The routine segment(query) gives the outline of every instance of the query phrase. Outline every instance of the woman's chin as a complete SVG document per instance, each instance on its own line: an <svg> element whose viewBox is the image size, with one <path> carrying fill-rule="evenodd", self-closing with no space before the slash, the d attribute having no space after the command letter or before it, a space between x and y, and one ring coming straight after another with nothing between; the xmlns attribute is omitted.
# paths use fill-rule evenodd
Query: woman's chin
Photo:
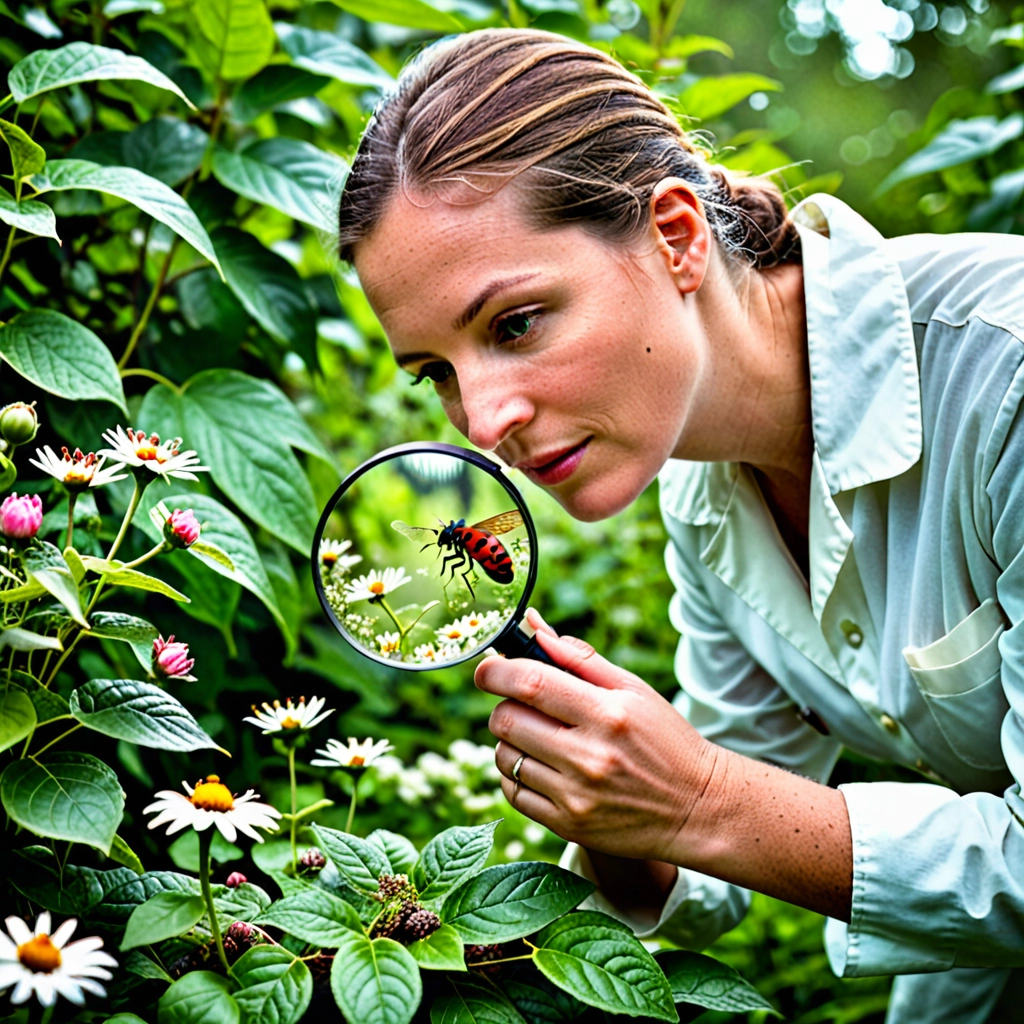
<svg viewBox="0 0 1024 1024"><path fill-rule="evenodd" d="M633 503L643 491L646 485L637 487L631 482L616 480L600 479L591 481L574 490L552 488L549 492L568 514L578 521L591 522L603 520L616 515Z"/></svg>

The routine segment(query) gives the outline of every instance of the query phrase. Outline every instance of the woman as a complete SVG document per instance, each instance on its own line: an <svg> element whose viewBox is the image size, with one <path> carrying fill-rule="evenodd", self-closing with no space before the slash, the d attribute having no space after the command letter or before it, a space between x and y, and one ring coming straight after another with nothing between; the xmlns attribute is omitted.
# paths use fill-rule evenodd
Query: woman
<svg viewBox="0 0 1024 1024"><path fill-rule="evenodd" d="M682 690L673 708L642 681L530 617L554 666L492 658L479 664L476 685L503 698L490 719L506 796L522 811L571 841L565 863L599 883L593 903L649 934L699 949L740 918L752 888L829 915L826 943L833 968L842 975L897 974L889 1020L996 1020L1024 961L1024 806L1016 780L1024 769L1024 484L1018 483L1024 432L1016 416L1024 383L1023 243L1007 236L917 236L888 242L841 201L818 195L788 216L778 191L762 180L735 181L707 162L656 96L611 58L563 38L533 31L489 30L438 43L410 66L367 130L340 203L341 257L353 262L402 367L433 384L450 419L472 443L522 470L582 521L620 512L660 473ZM918 768L922 782L825 786L843 745L870 757Z"/></svg>

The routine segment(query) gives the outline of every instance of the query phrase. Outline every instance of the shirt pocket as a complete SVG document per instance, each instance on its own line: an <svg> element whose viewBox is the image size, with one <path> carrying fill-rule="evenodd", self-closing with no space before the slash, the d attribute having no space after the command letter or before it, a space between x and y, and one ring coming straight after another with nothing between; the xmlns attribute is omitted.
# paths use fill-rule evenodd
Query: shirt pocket
<svg viewBox="0 0 1024 1024"><path fill-rule="evenodd" d="M920 693L940 730L954 752L967 764L983 770L996 770L1005 767L1000 744L1001 724L1009 708L1001 682L1001 658L997 642L1008 625L1002 610L994 598L989 598L944 636L924 647L903 649L903 654Z"/></svg>

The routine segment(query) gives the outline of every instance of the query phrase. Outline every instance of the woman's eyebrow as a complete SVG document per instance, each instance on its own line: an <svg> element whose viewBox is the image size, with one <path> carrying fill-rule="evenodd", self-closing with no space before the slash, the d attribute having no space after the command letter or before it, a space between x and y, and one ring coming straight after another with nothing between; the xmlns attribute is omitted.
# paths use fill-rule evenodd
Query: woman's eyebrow
<svg viewBox="0 0 1024 1024"><path fill-rule="evenodd" d="M492 281L481 290L476 297L466 308L460 317L453 322L453 330L458 331L466 327L478 314L486 302L506 290L538 276L536 272Z"/></svg>

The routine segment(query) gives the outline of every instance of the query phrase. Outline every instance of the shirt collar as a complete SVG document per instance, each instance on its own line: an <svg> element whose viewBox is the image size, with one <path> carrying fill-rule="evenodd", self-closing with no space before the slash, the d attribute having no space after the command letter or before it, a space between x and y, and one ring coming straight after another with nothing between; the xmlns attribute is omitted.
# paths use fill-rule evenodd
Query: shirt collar
<svg viewBox="0 0 1024 1024"><path fill-rule="evenodd" d="M816 452L828 491L833 494L897 476L913 466L921 455L922 431L920 385L911 317L903 275L876 229L843 202L827 194L817 194L801 202L791 213L802 242L811 389L812 423ZM681 521L697 525L720 521L736 473L726 464L702 464L699 470L684 475L672 474L669 501L673 515Z"/></svg>

